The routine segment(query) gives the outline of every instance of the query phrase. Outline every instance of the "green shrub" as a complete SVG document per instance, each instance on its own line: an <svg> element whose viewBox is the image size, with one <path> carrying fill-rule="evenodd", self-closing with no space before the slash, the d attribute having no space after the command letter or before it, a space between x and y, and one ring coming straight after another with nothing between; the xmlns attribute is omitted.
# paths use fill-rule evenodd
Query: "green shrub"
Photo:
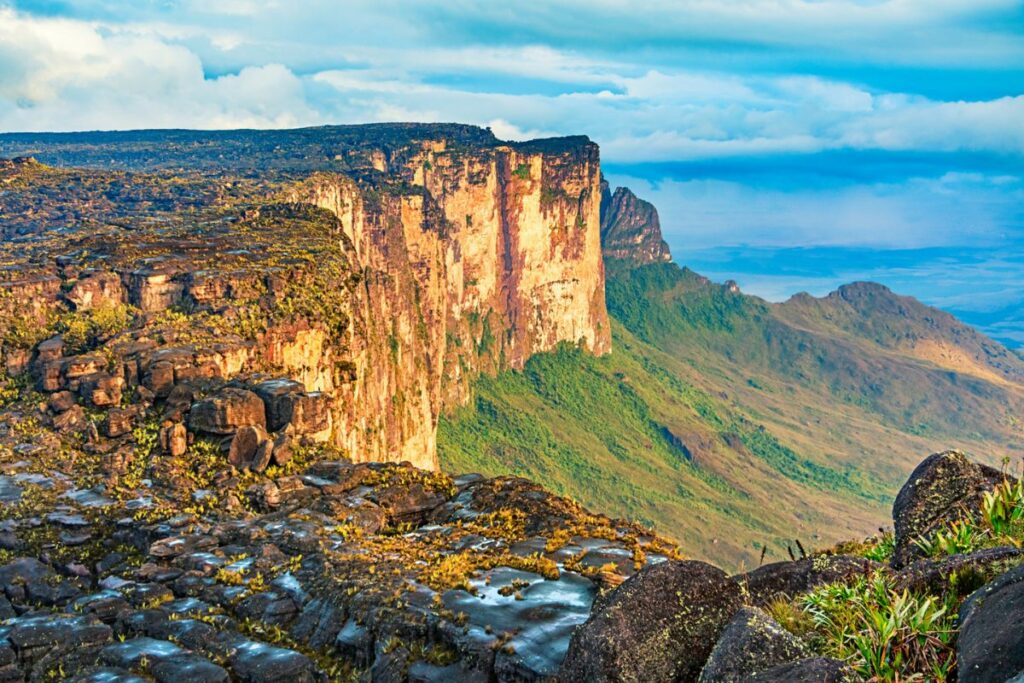
<svg viewBox="0 0 1024 683"><path fill-rule="evenodd" d="M895 551L895 539L892 531L883 532L875 544L863 552L863 556L876 562L885 563L890 561Z"/></svg>
<svg viewBox="0 0 1024 683"><path fill-rule="evenodd" d="M880 573L867 577L862 577L851 584L832 584L821 587L800 599L803 609L811 616L814 626L811 642L821 654L845 660L864 680L886 682L921 680L944 682L955 669L956 607L953 596L945 599L894 589L891 579Z"/></svg>

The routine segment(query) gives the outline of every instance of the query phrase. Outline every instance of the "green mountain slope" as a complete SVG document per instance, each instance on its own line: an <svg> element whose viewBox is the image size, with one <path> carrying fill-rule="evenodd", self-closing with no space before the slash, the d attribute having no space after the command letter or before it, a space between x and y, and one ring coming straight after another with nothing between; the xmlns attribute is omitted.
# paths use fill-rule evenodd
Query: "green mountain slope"
<svg viewBox="0 0 1024 683"><path fill-rule="evenodd" d="M649 522L693 555L734 567L756 564L762 543L768 545L768 557L784 557L795 539L817 546L873 531L888 518L888 501L922 453L958 446L992 462L1024 453L1019 416L1024 415L1024 362L947 315L873 285L855 284L821 300L803 296L775 306L670 264L635 265L614 260L608 263L608 306L613 318L613 353L597 359L569 347L533 358L524 370L479 380L471 404L442 420L438 437L442 465L449 470L521 474L594 507Z"/></svg>

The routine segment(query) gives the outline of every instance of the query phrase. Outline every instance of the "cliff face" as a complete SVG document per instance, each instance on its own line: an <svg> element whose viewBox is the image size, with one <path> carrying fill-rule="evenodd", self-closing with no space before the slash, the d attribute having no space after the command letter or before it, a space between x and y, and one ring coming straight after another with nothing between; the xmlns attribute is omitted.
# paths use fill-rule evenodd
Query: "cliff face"
<svg viewBox="0 0 1024 683"><path fill-rule="evenodd" d="M668 245L662 238L658 213L653 204L638 198L627 188L621 187L611 192L607 182L602 181L601 222L601 238L604 257L631 261L641 265L650 263L669 262L672 258Z"/></svg>
<svg viewBox="0 0 1024 683"><path fill-rule="evenodd" d="M75 294L76 280L58 268L33 274L51 283L56 307L105 297L153 315L169 310L209 311L230 319L267 318L256 330L234 326L244 339L230 343L236 362L215 362L217 377L274 373L301 382L305 391L329 397L330 429L318 430L357 461L410 461L421 467L436 468L435 437L439 414L467 398L469 381L479 373L521 367L531 355L569 341L599 355L611 349L600 242L600 170L597 146L582 137L504 145L480 129L376 126L371 129L324 129L320 144L334 155L324 162L304 151L297 161L275 162L274 149L305 150L293 131L247 134L258 140L178 140L171 150L192 149L201 156L170 160L159 157L141 164L142 169L239 157L214 172L222 188L210 192L205 177L195 182L202 189L168 192L162 182L145 182L147 197L173 196L171 211L241 210L233 228L213 238L185 225L172 236L160 235L166 249L136 257L119 255L112 275ZM105 140L90 146L62 138L33 143L32 150L41 161L91 162L91 154L105 154L131 169L141 168L132 152L139 140ZM334 216L325 237L316 226L282 228L283 220L324 223L289 211L275 218L267 206L313 206ZM108 176L63 183L69 197L95 207L96 184L110 193ZM251 189L235 178L241 163L270 165ZM24 196L11 207L33 206L33 197ZM244 195L244 203L225 200L227 192ZM310 300L297 311L289 299ZM98 221L117 221L123 217L102 214Z"/></svg>

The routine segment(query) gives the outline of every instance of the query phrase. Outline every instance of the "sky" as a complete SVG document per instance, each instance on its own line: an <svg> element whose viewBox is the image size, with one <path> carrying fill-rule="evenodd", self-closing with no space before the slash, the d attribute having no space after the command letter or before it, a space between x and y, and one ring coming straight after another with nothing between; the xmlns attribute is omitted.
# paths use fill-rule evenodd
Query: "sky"
<svg viewBox="0 0 1024 683"><path fill-rule="evenodd" d="M606 175L656 203L676 261L720 279L735 278L746 291L777 300L803 289L821 295L848 279L874 279L953 311L1007 342L1024 340L1024 1L990 0L555 0L518 3L490 0L290 0L0 0L0 131L153 128L258 128L380 121L456 121L485 125L508 139L583 133L600 143Z"/></svg>

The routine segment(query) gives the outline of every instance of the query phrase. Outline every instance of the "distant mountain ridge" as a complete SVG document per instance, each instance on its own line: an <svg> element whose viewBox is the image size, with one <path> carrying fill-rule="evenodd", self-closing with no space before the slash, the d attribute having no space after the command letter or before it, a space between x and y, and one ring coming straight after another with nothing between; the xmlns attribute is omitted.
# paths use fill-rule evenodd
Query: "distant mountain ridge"
<svg viewBox="0 0 1024 683"><path fill-rule="evenodd" d="M818 545L875 531L888 520L888 502L922 453L959 447L992 464L1024 455L1024 364L1019 356L950 315L873 283L850 283L819 299L803 293L777 305L743 293L732 283L719 284L666 260L656 248L662 238L653 208L612 215L606 200L602 232L614 351L600 360L566 350L533 358L524 371L480 379L469 407L442 418L438 447L443 467L514 473L538 480L558 492L577 496L586 504L651 523L695 555L736 567L755 562L763 543L770 557L783 558L794 537ZM643 226L626 241L604 226ZM643 207L621 191L618 207Z"/></svg>

